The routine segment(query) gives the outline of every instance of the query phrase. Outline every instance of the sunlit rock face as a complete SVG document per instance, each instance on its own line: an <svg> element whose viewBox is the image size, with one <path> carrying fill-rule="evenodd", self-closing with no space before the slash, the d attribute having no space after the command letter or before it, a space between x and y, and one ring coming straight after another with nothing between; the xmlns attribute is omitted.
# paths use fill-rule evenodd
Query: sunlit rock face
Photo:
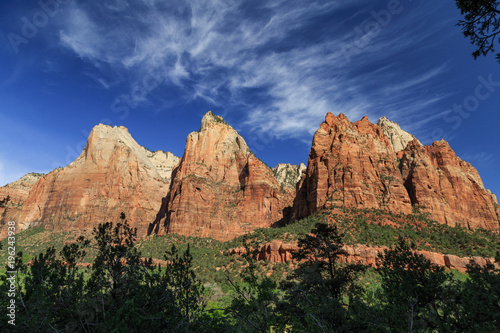
<svg viewBox="0 0 500 333"><path fill-rule="evenodd" d="M336 116L328 112L325 120L315 134L310 153L306 172L299 184L291 218L296 219L306 217L319 209L337 206L380 209L396 213L412 213L412 207L428 213L438 222L453 226L457 224L471 229L482 228L493 230L500 229L500 210L495 197L491 192L485 189L477 170L468 163L458 158L447 142L440 140L429 146L424 146L410 134L401 130L397 124L382 117L378 125L370 123L366 117L354 123L350 122L342 113Z"/></svg>
<svg viewBox="0 0 500 333"><path fill-rule="evenodd" d="M280 163L274 169L273 167L273 172L279 184L282 188L286 188L286 187L295 189L297 184L300 180L304 171L307 169L306 165L303 163L296 165Z"/></svg>
<svg viewBox="0 0 500 333"><path fill-rule="evenodd" d="M293 208L293 217L297 219L305 217L320 209L336 206L383 209L394 212L411 213L412 209L411 202L400 171L397 157L389 138L384 135L380 126L370 123L366 117L354 123L350 122L344 114L336 116L328 112L325 120L315 134L309 156L306 173L299 185Z"/></svg>
<svg viewBox="0 0 500 333"><path fill-rule="evenodd" d="M169 193L163 200L162 207L149 232L161 235L169 233L202 237L210 237L220 240L227 240L246 233L260 227L269 227L274 223L283 219L285 208L291 205L293 198L288 192L282 191L272 171L250 151L244 139L220 117L209 112L203 117L200 131L188 134L184 154L178 167L174 169Z"/></svg>
<svg viewBox="0 0 500 333"><path fill-rule="evenodd" d="M385 117L381 117L378 122L377 125L382 129L382 133L389 138L395 153L405 149L409 142L417 138L413 135L401 129L397 123L391 121ZM421 145L419 141L417 139L417 143Z"/></svg>
<svg viewBox="0 0 500 333"><path fill-rule="evenodd" d="M6 224L10 221L18 221L22 206L28 197L31 190L44 174L38 173L28 173L19 179L0 188L0 201L6 200L6 204L2 207L0 207L0 239L4 239L7 235L8 228Z"/></svg>
<svg viewBox="0 0 500 333"><path fill-rule="evenodd" d="M101 124L94 127L90 134L86 145L80 156L68 166L53 171L39 180L29 194L21 210L18 221L22 229L35 224L53 230L91 230L100 223L119 220L120 213L124 212L131 226L137 228L139 237L146 235L149 223L154 219L161 204L162 197L168 189L171 170L178 160L174 155L160 151L150 152L136 142L125 127L113 127Z"/></svg>
<svg viewBox="0 0 500 333"><path fill-rule="evenodd" d="M469 163L458 158L447 142L443 140L434 142L431 146L422 146L415 140L410 142L406 148L398 153L401 160L401 171L413 205L417 206L424 212L431 214L432 218L441 223L453 226L457 224L471 229L483 228L497 231L500 227L500 210L495 197L491 192L485 189L482 181L476 169Z"/></svg>

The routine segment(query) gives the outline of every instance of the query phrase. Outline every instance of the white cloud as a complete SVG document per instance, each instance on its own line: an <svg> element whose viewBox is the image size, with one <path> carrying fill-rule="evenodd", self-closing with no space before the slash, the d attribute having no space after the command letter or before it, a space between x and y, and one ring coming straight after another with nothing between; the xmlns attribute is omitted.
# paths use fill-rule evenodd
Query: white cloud
<svg viewBox="0 0 500 333"><path fill-rule="evenodd" d="M495 154L491 154L486 152L475 152L473 153L467 153L461 158L464 160L470 162L474 165L479 166L483 166L490 165Z"/></svg>
<svg viewBox="0 0 500 333"><path fill-rule="evenodd" d="M341 45L352 42L356 32L340 33L349 20L366 15L365 20L373 19L369 13L355 13L348 19L324 22L328 32L297 40L294 36L308 29L325 13L332 13L337 9L353 6L353 2L338 1L316 2L286 1L269 1L253 7L259 14L247 13L240 8L244 1L204 0L170 3L167 10L161 1L142 0L133 8L123 1L106 5L112 8L107 12L99 5L73 5L60 37L62 44L98 67L105 62L117 70L127 72L131 88L150 72L164 73L165 83L177 85L186 91L186 100L201 98L216 106L248 112L244 124L255 131L278 137L301 137L310 135L327 112L344 113L354 121L367 114L372 120L391 111L399 121L423 125L433 111L431 107L447 95L441 94L433 98L414 92L426 86L446 70L446 66L431 66L402 76L391 62L396 54L411 47L429 36L430 31L422 28L419 21L426 11L424 7L409 20L392 23L370 38L366 46L348 62ZM262 98L256 103L247 93L259 89Z"/></svg>

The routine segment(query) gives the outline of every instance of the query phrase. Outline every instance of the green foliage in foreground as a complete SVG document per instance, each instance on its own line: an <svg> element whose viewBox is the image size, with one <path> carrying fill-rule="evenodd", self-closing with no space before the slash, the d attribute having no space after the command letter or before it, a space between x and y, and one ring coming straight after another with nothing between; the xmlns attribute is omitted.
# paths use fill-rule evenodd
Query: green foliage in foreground
<svg viewBox="0 0 500 333"><path fill-rule="evenodd" d="M347 253L343 249L344 234L339 226L318 222L306 233L298 238L299 250L294 256L299 262L297 267L279 280L265 274L261 265L256 261L257 245L251 237L241 240L246 247L237 281L228 270L221 269L230 291L222 294L215 288L205 288L196 272L189 239L176 238L181 251L173 244L164 254L164 266L154 265L151 259L144 259L141 249L153 251L151 245L146 242L136 245L135 230L128 227L123 214L117 226L107 222L94 229L92 241L82 237L75 243L63 246L60 251L51 246L35 257L29 266L22 261L22 254L18 254L14 268L20 273L16 278L16 326L9 325L7 317L0 321L0 331L39 332L494 332L500 330L500 271L490 264L483 267L472 264L468 266L468 277L459 279L415 252L417 246L401 236L392 247L379 256L377 267L371 268L357 264L344 264ZM197 239L198 245L206 246L206 252L198 255L210 257L224 248L220 243L207 239ZM10 273L1 276L0 292L7 295L10 284ZM92 248L94 252L92 265L82 268L77 266ZM2 296L0 306L5 310L11 299Z"/></svg>

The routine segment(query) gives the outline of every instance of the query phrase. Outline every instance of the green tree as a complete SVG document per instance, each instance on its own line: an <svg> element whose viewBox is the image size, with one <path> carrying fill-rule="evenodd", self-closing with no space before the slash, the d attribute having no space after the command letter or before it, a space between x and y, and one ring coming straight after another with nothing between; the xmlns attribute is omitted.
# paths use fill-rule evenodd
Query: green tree
<svg viewBox="0 0 500 333"><path fill-rule="evenodd" d="M496 0L455 0L456 4L462 15L464 15L464 20L459 21L458 26L460 26L465 37L469 38L472 44L475 45L476 49L472 54L475 60L480 56L485 56L491 52L495 52L495 43L498 42L497 37L500 33L500 19L498 16L500 12L497 8L500 4L500 2ZM496 58L500 63L500 54L496 54Z"/></svg>
<svg viewBox="0 0 500 333"><path fill-rule="evenodd" d="M349 254L343 249L342 236L336 227L323 223L318 223L310 233L298 241L299 251L292 256L301 262L292 275L283 285L287 292L286 301L280 305L281 315L299 331L318 332L331 332L351 329L349 306L354 303L354 298L362 294L362 289L355 283L360 273L365 270L366 266L355 264L342 264L343 259Z"/></svg>
<svg viewBox="0 0 500 333"><path fill-rule="evenodd" d="M445 271L443 267L433 264L421 254L415 253L415 245L411 244L400 238L398 244L392 249L387 250L380 254L378 260L378 270L382 278L383 299L384 305L381 311L381 324L398 332L426 331L441 330L445 327L448 320L448 314L443 309L448 300L446 286L451 282L451 275Z"/></svg>
<svg viewBox="0 0 500 333"><path fill-rule="evenodd" d="M37 256L29 266L22 262L22 252L16 258L16 268L22 275L18 277L19 303L16 319L17 328L24 332L50 331L57 332L203 332L206 327L200 319L204 310L203 287L193 272L191 251L180 253L174 247L165 254L167 262L165 266L153 265L152 259L143 259L135 244L136 230L129 227L123 212L120 221L114 227L112 223L100 224L94 231L94 243L82 237L78 243L67 245L58 253L52 247ZM93 263L85 271L76 265L82 262L88 247L94 247L97 252ZM0 288L3 292L8 285L4 274ZM0 326L2 332L5 328L3 320ZM84 272L89 277L84 279ZM5 305L3 298L0 305Z"/></svg>
<svg viewBox="0 0 500 333"><path fill-rule="evenodd" d="M248 243L244 237L245 251L243 255L246 265L242 273L243 283L234 283L227 272L226 279L233 288L233 298L229 307L224 311L233 319L230 326L237 331L242 332L269 332L276 323L277 318L275 313L276 305L279 300L278 287L276 282L266 276L260 276L258 272L257 259L259 245L258 242Z"/></svg>
<svg viewBox="0 0 500 333"><path fill-rule="evenodd" d="M201 330L199 319L203 314L206 304L203 295L205 290L202 284L197 278L192 266L193 258L190 252L189 243L187 249L183 254L180 254L174 244L166 253L164 257L168 263L165 268L165 271L163 275L164 283L171 292L173 299L173 303L180 313L178 326L183 328L186 332L191 331L197 331Z"/></svg>
<svg viewBox="0 0 500 333"><path fill-rule="evenodd" d="M174 246L165 254L166 266L153 265L152 259L141 259L141 252L135 247L136 235L136 230L129 227L122 212L120 222L115 226L111 223L105 223L94 229L94 235L98 252L91 269L91 276L87 284L88 297L90 306L94 309L92 323L98 326L100 331L151 331L178 332L201 331L199 317L204 309L204 303L202 298L203 288L200 281L196 279L192 266L192 258L189 249L181 255Z"/></svg>
<svg viewBox="0 0 500 333"><path fill-rule="evenodd" d="M65 245L58 256L55 248L50 247L44 252L35 257L30 266L22 263L22 252L18 253L16 260L17 282L17 301L16 328L26 332L45 331L56 331L64 329L68 331L78 331L79 321L83 318L82 311L84 292L84 277L82 272L78 270L77 265L86 255L85 251L77 244Z"/></svg>
<svg viewBox="0 0 500 333"><path fill-rule="evenodd" d="M496 332L500 331L500 270L495 268L494 264L488 264L484 266L480 266L472 262L467 267L467 273L469 278L461 285L454 305L454 317L456 320L457 331L468 332Z"/></svg>

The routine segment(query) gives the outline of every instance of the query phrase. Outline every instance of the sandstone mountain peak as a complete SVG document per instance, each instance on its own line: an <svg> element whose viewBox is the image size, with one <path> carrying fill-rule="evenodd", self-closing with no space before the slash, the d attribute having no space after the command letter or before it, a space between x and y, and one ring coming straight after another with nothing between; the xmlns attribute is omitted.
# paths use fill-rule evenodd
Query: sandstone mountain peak
<svg viewBox="0 0 500 333"><path fill-rule="evenodd" d="M266 227L283 218L283 210L287 205L291 205L292 198L287 198L288 192L281 193L278 183L271 170L251 152L243 138L230 126L225 124L223 120L209 112L203 117L200 131L190 133L187 138L183 156L172 174L172 183L156 219L148 232L162 234L173 233L227 240L246 233L256 228Z"/></svg>
<svg viewBox="0 0 500 333"><path fill-rule="evenodd" d="M215 115L212 111L208 111L203 117L201 122L201 126L199 131L203 131L207 129L208 125L211 124L211 126L216 125L224 125L231 128L231 126L225 122L223 118L221 116Z"/></svg>
<svg viewBox="0 0 500 333"><path fill-rule="evenodd" d="M305 177L300 181L293 209L293 218L301 218L309 215L319 209L337 206L363 208L372 208L409 213L413 207L417 206L424 212L428 213L439 222L452 226L458 224L471 229L482 228L493 230L500 230L500 208L494 195L485 189L476 169L458 157L445 140L436 141L430 146L423 146L414 136L400 129L399 125L382 116L377 125L370 123L366 117L352 124L342 113L336 117L329 112L314 136Z"/></svg>
<svg viewBox="0 0 500 333"><path fill-rule="evenodd" d="M387 136L390 140L394 150L396 153L406 148L407 144L411 141L415 139L417 144L422 145L415 137L415 136L401 129L397 123L391 121L385 117L381 117L378 121L377 125L381 127L383 134Z"/></svg>
<svg viewBox="0 0 500 333"><path fill-rule="evenodd" d="M436 221L453 226L457 224L471 229L482 228L493 230L500 230L500 213L495 196L485 188L477 170L469 163L460 159L445 140L436 141L430 146L424 146L417 144L416 139L408 143L406 148L398 153L400 160L400 169L413 205L421 206L422 211L430 213Z"/></svg>
<svg viewBox="0 0 500 333"><path fill-rule="evenodd" d="M33 173L28 173L23 176L19 179L15 181L5 185L6 188L29 188L31 189L34 184L42 177L46 175L47 174L42 173L38 173L32 172Z"/></svg>
<svg viewBox="0 0 500 333"><path fill-rule="evenodd" d="M104 221L114 221L122 212L126 212L128 220L132 227L137 227L139 236L145 235L148 225L160 208L162 194L168 189L171 169L177 162L178 158L163 152L150 152L135 141L126 128L99 124L92 129L84 149L78 158L65 168L55 170L39 180L29 194L19 214L20 228L26 228L35 223L49 228L66 230L71 229L81 230L90 229Z"/></svg>
<svg viewBox="0 0 500 333"><path fill-rule="evenodd" d="M123 210L131 226L138 228L138 237L151 233L163 234L173 233L227 240L261 227L269 227L275 223L306 217L319 209L337 206L386 210L396 213L410 213L415 206L439 222L451 225L459 224L469 228L500 229L500 208L493 193L485 189L476 169L458 157L444 139L425 147L413 136L385 117L380 118L377 124L372 124L366 116L353 123L342 113L336 116L329 112L314 136L307 165L279 164L272 170L254 155L241 135L217 115L207 112L201 121L200 130L187 135L183 158L178 158L171 153L158 150L153 152L138 144L125 127L100 124L93 128L84 149L78 158L65 168L59 168L47 174L28 174L17 181L0 188L0 200L9 195L11 200L7 206L0 208L0 237L5 235L5 222L12 220L18 221L19 230L37 224L53 230L89 230L104 221L115 221Z"/></svg>
<svg viewBox="0 0 500 333"><path fill-rule="evenodd" d="M299 185L293 208L293 217L299 219L305 217L320 209L335 206L386 209L396 212L411 213L411 203L400 174L397 158L387 137L383 135L380 127L369 122L366 117L352 124L345 115L340 114L336 117L329 112L324 121L316 132L314 136L305 177L301 181Z"/></svg>
<svg viewBox="0 0 500 333"><path fill-rule="evenodd" d="M8 229L2 224L8 221L18 221L22 206L28 197L30 192L35 185L46 174L38 173L28 173L19 179L0 188L0 201L8 197L9 197L9 201L5 207L0 207L0 239L6 237Z"/></svg>

